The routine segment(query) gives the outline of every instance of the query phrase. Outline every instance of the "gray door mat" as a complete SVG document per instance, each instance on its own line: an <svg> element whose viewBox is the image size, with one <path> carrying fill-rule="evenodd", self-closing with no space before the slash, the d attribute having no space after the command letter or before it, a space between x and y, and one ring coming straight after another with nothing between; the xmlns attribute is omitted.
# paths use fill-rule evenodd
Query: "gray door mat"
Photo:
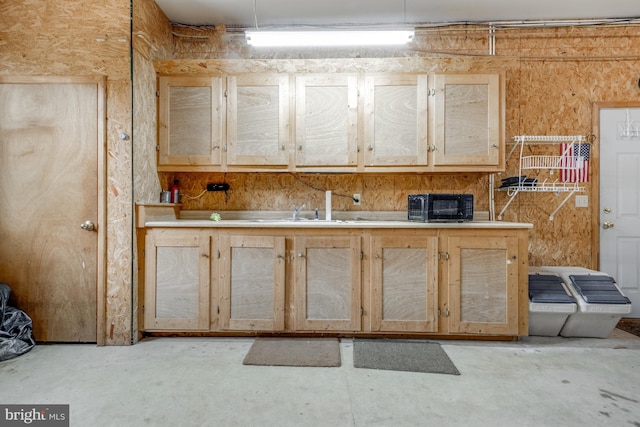
<svg viewBox="0 0 640 427"><path fill-rule="evenodd" d="M354 367L361 368L445 374L460 375L459 371L438 343L419 340L381 339L356 339L354 341Z"/></svg>
<svg viewBox="0 0 640 427"><path fill-rule="evenodd" d="M257 337L243 361L243 365L282 366L321 367L337 367L341 366L341 356L339 342L338 338L301 338Z"/></svg>

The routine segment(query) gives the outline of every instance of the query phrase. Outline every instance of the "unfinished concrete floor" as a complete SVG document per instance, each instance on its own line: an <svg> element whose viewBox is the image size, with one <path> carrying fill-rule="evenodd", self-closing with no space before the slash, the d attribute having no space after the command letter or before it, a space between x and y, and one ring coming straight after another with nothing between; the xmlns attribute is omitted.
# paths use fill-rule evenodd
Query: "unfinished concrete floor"
<svg viewBox="0 0 640 427"><path fill-rule="evenodd" d="M360 369L353 368L353 340L342 339L342 366L338 368L308 368L243 366L242 361L254 340L250 338L166 338L148 339L129 347L98 347L94 345L39 345L26 355L0 363L0 404L70 404L71 426L378 426L640 426L640 339L616 329L609 339L525 338L519 342L439 341L460 372L460 376Z"/></svg>

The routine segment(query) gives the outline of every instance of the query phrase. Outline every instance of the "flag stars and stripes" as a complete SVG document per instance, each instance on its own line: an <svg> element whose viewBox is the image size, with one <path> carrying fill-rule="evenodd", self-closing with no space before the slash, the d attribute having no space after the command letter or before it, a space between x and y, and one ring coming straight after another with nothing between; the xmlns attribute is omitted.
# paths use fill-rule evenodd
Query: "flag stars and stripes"
<svg viewBox="0 0 640 427"><path fill-rule="evenodd" d="M586 143L563 143L561 146L561 162L560 179L564 182L589 182L590 144Z"/></svg>

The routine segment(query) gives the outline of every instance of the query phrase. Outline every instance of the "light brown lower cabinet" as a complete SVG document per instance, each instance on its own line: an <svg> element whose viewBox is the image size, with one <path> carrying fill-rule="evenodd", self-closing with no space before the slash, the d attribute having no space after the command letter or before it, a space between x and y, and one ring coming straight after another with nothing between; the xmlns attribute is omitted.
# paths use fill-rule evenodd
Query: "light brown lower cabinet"
<svg viewBox="0 0 640 427"><path fill-rule="evenodd" d="M372 314L371 325L372 331L425 332L437 332L438 328L437 310L438 306L438 263L437 258L438 238L435 234L422 237L411 237L402 235L380 236L372 237L371 270Z"/></svg>
<svg viewBox="0 0 640 427"><path fill-rule="evenodd" d="M201 331L210 329L209 313L210 301L210 269L218 263L211 258L211 245L218 238L207 230L171 229L149 229L146 234L144 255L145 259L144 279L145 287L143 312L145 329L163 331L184 330Z"/></svg>
<svg viewBox="0 0 640 427"><path fill-rule="evenodd" d="M245 229L196 229L148 228L145 237L144 290L144 330L149 332L176 331L210 332L227 331L247 332L405 334L469 336L524 336L528 330L527 259L528 229L462 230L447 228L385 229L346 229L330 230L297 228Z"/></svg>
<svg viewBox="0 0 640 427"><path fill-rule="evenodd" d="M253 331L257 330L278 331L285 329L285 237L279 236L224 235L220 236L220 272L219 324L221 330L242 330Z"/></svg>
<svg viewBox="0 0 640 427"><path fill-rule="evenodd" d="M359 331L361 320L361 236L295 236L294 241L294 266L293 290L296 314L295 326L296 330L341 331Z"/></svg>
<svg viewBox="0 0 640 427"><path fill-rule="evenodd" d="M449 294L448 327L449 333L471 334L510 335L518 335L518 239L514 237L448 237L447 286Z"/></svg>

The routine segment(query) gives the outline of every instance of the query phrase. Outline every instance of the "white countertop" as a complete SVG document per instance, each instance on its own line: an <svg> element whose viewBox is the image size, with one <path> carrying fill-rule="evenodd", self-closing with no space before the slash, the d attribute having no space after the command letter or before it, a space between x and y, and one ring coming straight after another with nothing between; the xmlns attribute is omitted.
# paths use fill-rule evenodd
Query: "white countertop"
<svg viewBox="0 0 640 427"><path fill-rule="evenodd" d="M533 224L496 221L488 221L488 215L480 211L476 216L477 220L469 222L434 222L428 223L408 221L405 212L387 211L334 212L334 219L330 221L323 220L324 212L319 212L319 219L313 219L316 213L308 211L301 212L298 220L293 221L291 212L273 211L220 211L221 220L215 221L208 219L212 211L180 211L178 219L167 216L150 216L144 220L144 227L199 228L340 228L344 229L353 228L363 229L418 228L482 229L531 229Z"/></svg>
<svg viewBox="0 0 640 427"><path fill-rule="evenodd" d="M441 228L474 229L484 228L493 229L518 228L527 229L532 228L532 224L496 221L486 221L431 223L414 222L406 220L402 221L370 220L334 220L330 221L320 220L300 220L296 221L288 220L220 220L221 221L176 219L177 220L151 221L145 222L145 227L200 228L380 228Z"/></svg>

